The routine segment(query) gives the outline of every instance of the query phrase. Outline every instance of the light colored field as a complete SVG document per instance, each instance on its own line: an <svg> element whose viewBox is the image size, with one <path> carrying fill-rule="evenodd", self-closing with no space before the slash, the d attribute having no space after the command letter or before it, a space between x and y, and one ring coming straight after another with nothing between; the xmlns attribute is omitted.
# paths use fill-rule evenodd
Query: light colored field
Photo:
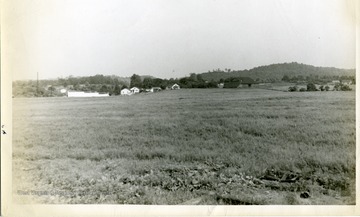
<svg viewBox="0 0 360 217"><path fill-rule="evenodd" d="M83 98L50 98L14 99L13 106L13 189L15 202L67 203L96 203L121 204L125 203L148 204L179 204L183 203L198 204L355 204L355 92L285 92L255 89L183 89L175 91L165 91L154 94L142 94L129 97ZM309 197L304 199L299 196L306 192Z"/></svg>

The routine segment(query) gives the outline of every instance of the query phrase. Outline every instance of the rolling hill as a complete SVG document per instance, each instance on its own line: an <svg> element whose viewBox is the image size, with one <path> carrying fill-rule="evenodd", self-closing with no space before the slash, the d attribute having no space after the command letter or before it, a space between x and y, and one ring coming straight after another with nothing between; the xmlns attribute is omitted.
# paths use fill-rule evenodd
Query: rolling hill
<svg viewBox="0 0 360 217"><path fill-rule="evenodd" d="M224 79L232 77L249 77L253 79L258 79L266 81L276 80L280 80L286 75L290 77L297 76L302 76L305 78L308 76L320 77L329 76L327 77L342 76L355 76L355 69L342 69L331 67L318 67L304 64L300 63L293 62L291 63L271 64L271 65L255 67L255 68L248 70L229 71L227 72L220 70L205 73L201 73L202 78L206 80L212 80L219 81L220 79Z"/></svg>

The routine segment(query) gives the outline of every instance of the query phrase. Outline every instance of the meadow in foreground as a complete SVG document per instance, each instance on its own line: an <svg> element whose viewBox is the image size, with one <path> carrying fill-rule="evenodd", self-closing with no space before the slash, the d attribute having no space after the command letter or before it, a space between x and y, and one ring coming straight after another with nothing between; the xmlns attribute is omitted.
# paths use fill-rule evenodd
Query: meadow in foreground
<svg viewBox="0 0 360 217"><path fill-rule="evenodd" d="M140 94L129 97L87 98L49 98L13 99L13 193L15 202L138 204L355 204L355 92L285 92L254 89L183 89L150 94Z"/></svg>

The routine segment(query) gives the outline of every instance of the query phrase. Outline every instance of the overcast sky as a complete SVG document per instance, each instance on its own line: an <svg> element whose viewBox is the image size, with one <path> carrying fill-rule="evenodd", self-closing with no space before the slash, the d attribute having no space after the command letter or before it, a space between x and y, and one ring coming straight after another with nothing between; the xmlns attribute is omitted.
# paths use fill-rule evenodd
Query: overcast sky
<svg viewBox="0 0 360 217"><path fill-rule="evenodd" d="M249 69L258 66L276 63L296 62L318 66L326 66L342 68L355 68L355 1L319 0L166 0L17 0L6 1L2 28L5 61L11 65L6 69L13 74L14 80L25 79L35 79L38 71L41 79L75 76L87 76L97 74L127 76L134 74L147 75L163 78L188 76L191 72L199 73L218 68L229 68L234 70Z"/></svg>

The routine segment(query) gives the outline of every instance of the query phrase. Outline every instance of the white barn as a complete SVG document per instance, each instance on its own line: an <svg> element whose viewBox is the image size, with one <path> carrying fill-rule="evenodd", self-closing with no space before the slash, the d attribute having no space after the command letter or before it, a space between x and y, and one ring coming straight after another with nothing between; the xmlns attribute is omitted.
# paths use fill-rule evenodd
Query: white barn
<svg viewBox="0 0 360 217"><path fill-rule="evenodd" d="M97 92L86 92L72 91L68 91L67 94L68 97L108 97L109 95L108 93L104 94L101 94Z"/></svg>
<svg viewBox="0 0 360 217"><path fill-rule="evenodd" d="M129 89L125 88L123 89L122 89L120 94L123 95L130 95L131 93L131 91Z"/></svg>

